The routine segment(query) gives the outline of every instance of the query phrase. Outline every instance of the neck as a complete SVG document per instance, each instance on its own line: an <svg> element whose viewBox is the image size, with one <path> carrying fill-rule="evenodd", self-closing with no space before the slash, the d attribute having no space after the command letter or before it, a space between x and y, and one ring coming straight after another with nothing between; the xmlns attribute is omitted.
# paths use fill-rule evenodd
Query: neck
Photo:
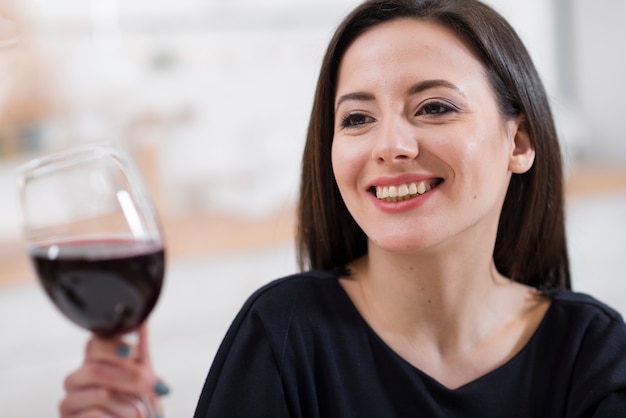
<svg viewBox="0 0 626 418"><path fill-rule="evenodd" d="M498 367L513 357L533 335L550 303L530 288L506 279L497 272L490 251L474 248L470 251L445 251L446 256L423 254L404 255L387 253L379 248L369 250L368 255L349 266L353 274L340 282L358 310L369 325L395 352L411 364L450 388L456 388Z"/></svg>
<svg viewBox="0 0 626 418"><path fill-rule="evenodd" d="M425 338L437 346L442 352L481 338L497 319L497 313L504 299L500 296L512 283L497 272L491 256L480 256L474 252L473 257L454 255L440 256L436 254L416 255L391 255L379 249L368 252L368 256L354 264L355 282L361 295L361 309L381 328L398 335L412 335L421 340Z"/></svg>

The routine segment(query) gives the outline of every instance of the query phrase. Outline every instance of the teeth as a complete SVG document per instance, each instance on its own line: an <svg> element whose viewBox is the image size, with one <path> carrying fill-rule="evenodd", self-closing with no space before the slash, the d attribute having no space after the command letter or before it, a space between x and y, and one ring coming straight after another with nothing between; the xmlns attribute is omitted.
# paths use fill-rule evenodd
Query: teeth
<svg viewBox="0 0 626 418"><path fill-rule="evenodd" d="M418 182L414 182L406 184L387 186L376 186L376 196L378 199L393 202L401 200L405 200L425 193L431 189L432 187L423 181Z"/></svg>

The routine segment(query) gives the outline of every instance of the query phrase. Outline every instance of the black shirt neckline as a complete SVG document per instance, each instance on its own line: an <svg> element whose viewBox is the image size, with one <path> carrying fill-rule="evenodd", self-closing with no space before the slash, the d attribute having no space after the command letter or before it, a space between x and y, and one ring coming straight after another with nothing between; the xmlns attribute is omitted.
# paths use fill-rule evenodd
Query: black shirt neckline
<svg viewBox="0 0 626 418"><path fill-rule="evenodd" d="M505 362L492 370L456 388L450 388L446 386L433 377L416 367L405 359L386 343L382 338L369 324L363 317L350 297L339 281L339 276L335 274L332 280L340 296L345 302L351 312L357 319L360 324L366 329L368 334L383 347L389 354L397 359L424 379L430 382L441 390L451 393L457 393L470 389L475 386L480 385L484 381L505 372L522 360L525 355L534 345L539 344L542 339L542 335L548 323L554 309L554 300L561 291L555 290L545 296L552 300L550 305L532 335L526 343L521 349Z"/></svg>

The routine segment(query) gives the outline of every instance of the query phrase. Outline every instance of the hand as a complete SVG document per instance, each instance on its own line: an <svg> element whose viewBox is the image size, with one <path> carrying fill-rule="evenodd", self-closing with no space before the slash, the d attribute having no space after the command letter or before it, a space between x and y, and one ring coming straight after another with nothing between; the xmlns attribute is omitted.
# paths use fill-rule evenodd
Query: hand
<svg viewBox="0 0 626 418"><path fill-rule="evenodd" d="M88 342L84 361L80 368L68 376L65 381L66 396L60 404L59 409L61 418L146 418L161 417L161 407L160 396L167 394L169 390L153 372L149 351L146 325L144 324L139 331L139 338L137 346L131 346L120 338L109 340L93 337Z"/></svg>

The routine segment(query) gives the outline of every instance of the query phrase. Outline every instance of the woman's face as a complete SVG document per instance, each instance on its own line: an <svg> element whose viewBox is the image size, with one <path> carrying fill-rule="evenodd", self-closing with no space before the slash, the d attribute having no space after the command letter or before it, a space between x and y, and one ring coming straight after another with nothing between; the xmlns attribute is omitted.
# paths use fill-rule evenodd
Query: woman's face
<svg viewBox="0 0 626 418"><path fill-rule="evenodd" d="M370 246L396 252L411 252L429 249L446 248L445 244L486 242L493 247L500 212L512 172L525 172L532 164L534 154L526 133L519 129L519 120L504 120L499 112L494 92L485 75L483 67L469 48L447 29L437 24L411 19L401 19L379 25L364 33L349 47L340 65L335 103L335 125L332 149L332 165L338 187L349 211L369 238Z"/></svg>

